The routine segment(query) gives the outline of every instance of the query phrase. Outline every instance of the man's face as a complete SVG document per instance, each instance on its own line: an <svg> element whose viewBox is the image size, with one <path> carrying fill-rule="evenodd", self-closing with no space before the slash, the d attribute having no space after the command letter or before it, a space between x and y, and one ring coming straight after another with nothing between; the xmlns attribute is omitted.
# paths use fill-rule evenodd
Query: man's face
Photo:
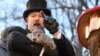
<svg viewBox="0 0 100 56"><path fill-rule="evenodd" d="M38 27L36 28L43 29L44 27L43 22L44 18L40 12L39 11L35 11L35 12L30 13L26 19L28 25L28 29L31 31L32 30L33 32L32 28Z"/></svg>

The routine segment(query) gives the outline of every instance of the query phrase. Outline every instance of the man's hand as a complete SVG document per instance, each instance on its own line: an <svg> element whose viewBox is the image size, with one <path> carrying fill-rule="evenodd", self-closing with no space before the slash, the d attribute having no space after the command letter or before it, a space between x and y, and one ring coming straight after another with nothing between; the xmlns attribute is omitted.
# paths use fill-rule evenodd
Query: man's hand
<svg viewBox="0 0 100 56"><path fill-rule="evenodd" d="M57 21L53 18L49 16L46 16L42 10L41 13L43 15L44 19L44 25L48 31L52 34L55 34L58 30L58 25Z"/></svg>
<svg viewBox="0 0 100 56"><path fill-rule="evenodd" d="M46 18L47 20L44 19L44 25L48 31L52 34L56 33L58 30L58 24L56 20L54 18L47 16Z"/></svg>

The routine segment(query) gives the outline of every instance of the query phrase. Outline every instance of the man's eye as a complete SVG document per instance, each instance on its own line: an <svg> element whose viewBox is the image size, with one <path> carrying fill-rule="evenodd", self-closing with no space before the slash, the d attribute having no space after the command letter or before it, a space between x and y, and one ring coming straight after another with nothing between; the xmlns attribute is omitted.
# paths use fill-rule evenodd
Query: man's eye
<svg viewBox="0 0 100 56"><path fill-rule="evenodd" d="M35 15L34 15L30 17L35 17Z"/></svg>
<svg viewBox="0 0 100 56"><path fill-rule="evenodd" d="M39 15L39 17L44 17L41 15Z"/></svg>

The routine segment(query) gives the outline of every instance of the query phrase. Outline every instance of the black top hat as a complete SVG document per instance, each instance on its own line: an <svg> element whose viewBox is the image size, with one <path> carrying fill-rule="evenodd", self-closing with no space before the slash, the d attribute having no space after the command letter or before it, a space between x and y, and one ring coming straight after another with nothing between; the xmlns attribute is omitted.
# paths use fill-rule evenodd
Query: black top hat
<svg viewBox="0 0 100 56"><path fill-rule="evenodd" d="M48 8L47 10L47 2L44 0L29 0L26 5L27 6L27 10L26 11L25 10L23 14L24 20L31 12L35 11L39 11L42 10L46 15L51 16L51 12Z"/></svg>

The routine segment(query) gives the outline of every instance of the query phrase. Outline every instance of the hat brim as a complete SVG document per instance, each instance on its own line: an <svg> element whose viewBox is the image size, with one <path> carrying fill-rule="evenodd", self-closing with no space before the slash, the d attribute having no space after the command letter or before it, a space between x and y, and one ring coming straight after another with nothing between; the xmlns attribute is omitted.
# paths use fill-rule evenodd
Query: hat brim
<svg viewBox="0 0 100 56"><path fill-rule="evenodd" d="M88 9L83 13L79 16L77 26L77 32L79 41L83 46L87 48L87 39L85 35L85 27L89 25L90 20L90 16L95 12L100 13L100 6L95 6L94 8Z"/></svg>
<svg viewBox="0 0 100 56"><path fill-rule="evenodd" d="M51 11L48 9L29 9L25 11L24 10L23 16L24 20L31 12L37 11L41 11L42 10L46 15L51 16Z"/></svg>

